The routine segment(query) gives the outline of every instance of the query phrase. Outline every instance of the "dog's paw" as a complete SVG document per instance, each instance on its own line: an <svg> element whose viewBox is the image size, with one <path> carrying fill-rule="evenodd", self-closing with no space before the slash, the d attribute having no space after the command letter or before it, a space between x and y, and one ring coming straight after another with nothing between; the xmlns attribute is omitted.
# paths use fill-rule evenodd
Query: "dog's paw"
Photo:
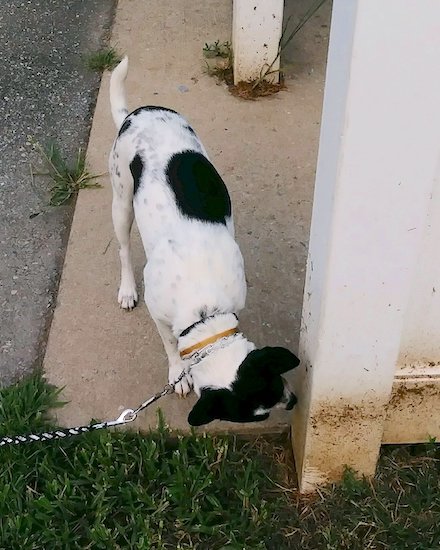
<svg viewBox="0 0 440 550"><path fill-rule="evenodd" d="M193 382L191 374L186 373L180 381L175 385L174 389L175 393L181 397L186 397L191 391L193 387ZM179 365L179 367L170 367L169 376L169 383L172 384L178 379L182 371L182 366Z"/></svg>
<svg viewBox="0 0 440 550"><path fill-rule="evenodd" d="M118 302L121 308L129 311L133 309L136 305L138 300L138 295L135 287L123 286L121 285L118 295Z"/></svg>
<svg viewBox="0 0 440 550"><path fill-rule="evenodd" d="M177 383L175 387L175 391L179 396L186 397L191 391L193 387L193 382L192 377L190 374L186 374L179 383Z"/></svg>

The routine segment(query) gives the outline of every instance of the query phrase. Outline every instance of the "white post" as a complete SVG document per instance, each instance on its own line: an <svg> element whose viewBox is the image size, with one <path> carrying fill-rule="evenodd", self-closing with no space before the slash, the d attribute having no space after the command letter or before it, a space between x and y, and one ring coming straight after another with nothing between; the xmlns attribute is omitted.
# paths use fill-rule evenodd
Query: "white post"
<svg viewBox="0 0 440 550"><path fill-rule="evenodd" d="M405 313L432 190L440 175L440 82L439 63L440 41L440 2L436 0L351 0L334 0L320 145L305 288L300 348L303 364L296 378L299 403L293 417L292 438L301 492L309 491L321 483L337 479L347 464L366 476L374 473L382 437L386 406L391 392Z"/></svg>
<svg viewBox="0 0 440 550"><path fill-rule="evenodd" d="M232 43L234 58L234 82L251 81L260 77L262 71L271 65L277 54L282 31L284 0L233 0L233 30ZM278 82L280 75L276 72L268 77L273 81ZM279 58L270 70L276 71L279 69Z"/></svg>

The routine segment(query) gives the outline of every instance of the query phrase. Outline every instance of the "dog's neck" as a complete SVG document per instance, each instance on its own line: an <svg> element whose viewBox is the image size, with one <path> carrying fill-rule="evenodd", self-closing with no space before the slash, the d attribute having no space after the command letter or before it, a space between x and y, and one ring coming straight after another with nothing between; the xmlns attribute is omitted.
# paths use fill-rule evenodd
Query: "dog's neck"
<svg viewBox="0 0 440 550"><path fill-rule="evenodd" d="M204 353L204 346L198 349L198 345L210 339L219 336L212 344L212 350L204 356L202 360L191 368L191 374L193 379L195 392L199 395L201 387L221 388L230 387L235 379L238 368L249 352L255 349L255 345L247 340L242 334L237 331L238 321L237 316L233 313L224 313L208 317L192 325L189 331L183 331L183 336L178 337L178 348L179 352L189 349L196 348L195 353ZM190 354L188 360L191 365L191 354ZM222 338L225 333L230 333Z"/></svg>
<svg viewBox="0 0 440 550"><path fill-rule="evenodd" d="M178 337L178 344L177 344L179 353L194 346L208 338L213 337L226 331L232 329L236 329L238 326L238 317L233 313L219 313L199 319L194 323L182 331Z"/></svg>

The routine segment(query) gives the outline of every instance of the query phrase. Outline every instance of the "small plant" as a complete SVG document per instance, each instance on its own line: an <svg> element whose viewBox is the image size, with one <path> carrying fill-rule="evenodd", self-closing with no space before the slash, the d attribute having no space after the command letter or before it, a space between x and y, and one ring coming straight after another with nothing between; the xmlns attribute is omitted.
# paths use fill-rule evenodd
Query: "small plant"
<svg viewBox="0 0 440 550"><path fill-rule="evenodd" d="M113 70L118 64L121 60L121 57L112 46L89 54L86 58L86 65L89 70L98 72L102 72L106 70Z"/></svg>
<svg viewBox="0 0 440 550"><path fill-rule="evenodd" d="M36 142L34 144L39 151L43 161L49 171L41 173L34 173L31 167L32 183L35 175L47 175L52 181L52 185L50 188L50 195L48 203L51 206L59 206L65 203L81 189L93 187L100 187L100 184L95 181L98 176L91 174L88 170L86 163L86 156L83 150L79 149L74 163L70 166L63 156L59 147L56 143L52 142L46 146L42 146Z"/></svg>
<svg viewBox="0 0 440 550"><path fill-rule="evenodd" d="M224 82L229 86L233 84L233 55L231 45L228 41L222 43L218 40L213 43L205 43L203 50L203 56L211 61L206 61L206 70L209 76L215 76L219 82Z"/></svg>
<svg viewBox="0 0 440 550"><path fill-rule="evenodd" d="M231 55L232 50L230 42L226 41L222 43L218 40L215 42L210 44L206 43L203 49L204 55L207 58L212 58L216 57L229 58Z"/></svg>

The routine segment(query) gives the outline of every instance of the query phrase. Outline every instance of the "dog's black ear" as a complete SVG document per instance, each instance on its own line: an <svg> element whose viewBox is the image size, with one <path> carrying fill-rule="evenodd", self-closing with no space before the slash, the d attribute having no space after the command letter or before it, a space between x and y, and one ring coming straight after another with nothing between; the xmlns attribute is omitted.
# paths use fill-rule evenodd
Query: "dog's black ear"
<svg viewBox="0 0 440 550"><path fill-rule="evenodd" d="M261 354L259 359L264 366L264 370L276 375L280 375L293 369L299 365L300 361L294 354L287 349L282 347L265 347L260 350Z"/></svg>
<svg viewBox="0 0 440 550"><path fill-rule="evenodd" d="M215 390L202 390L201 396L188 415L188 421L191 426L199 426L210 423L210 422L219 417L218 405L220 404L220 397Z"/></svg>

